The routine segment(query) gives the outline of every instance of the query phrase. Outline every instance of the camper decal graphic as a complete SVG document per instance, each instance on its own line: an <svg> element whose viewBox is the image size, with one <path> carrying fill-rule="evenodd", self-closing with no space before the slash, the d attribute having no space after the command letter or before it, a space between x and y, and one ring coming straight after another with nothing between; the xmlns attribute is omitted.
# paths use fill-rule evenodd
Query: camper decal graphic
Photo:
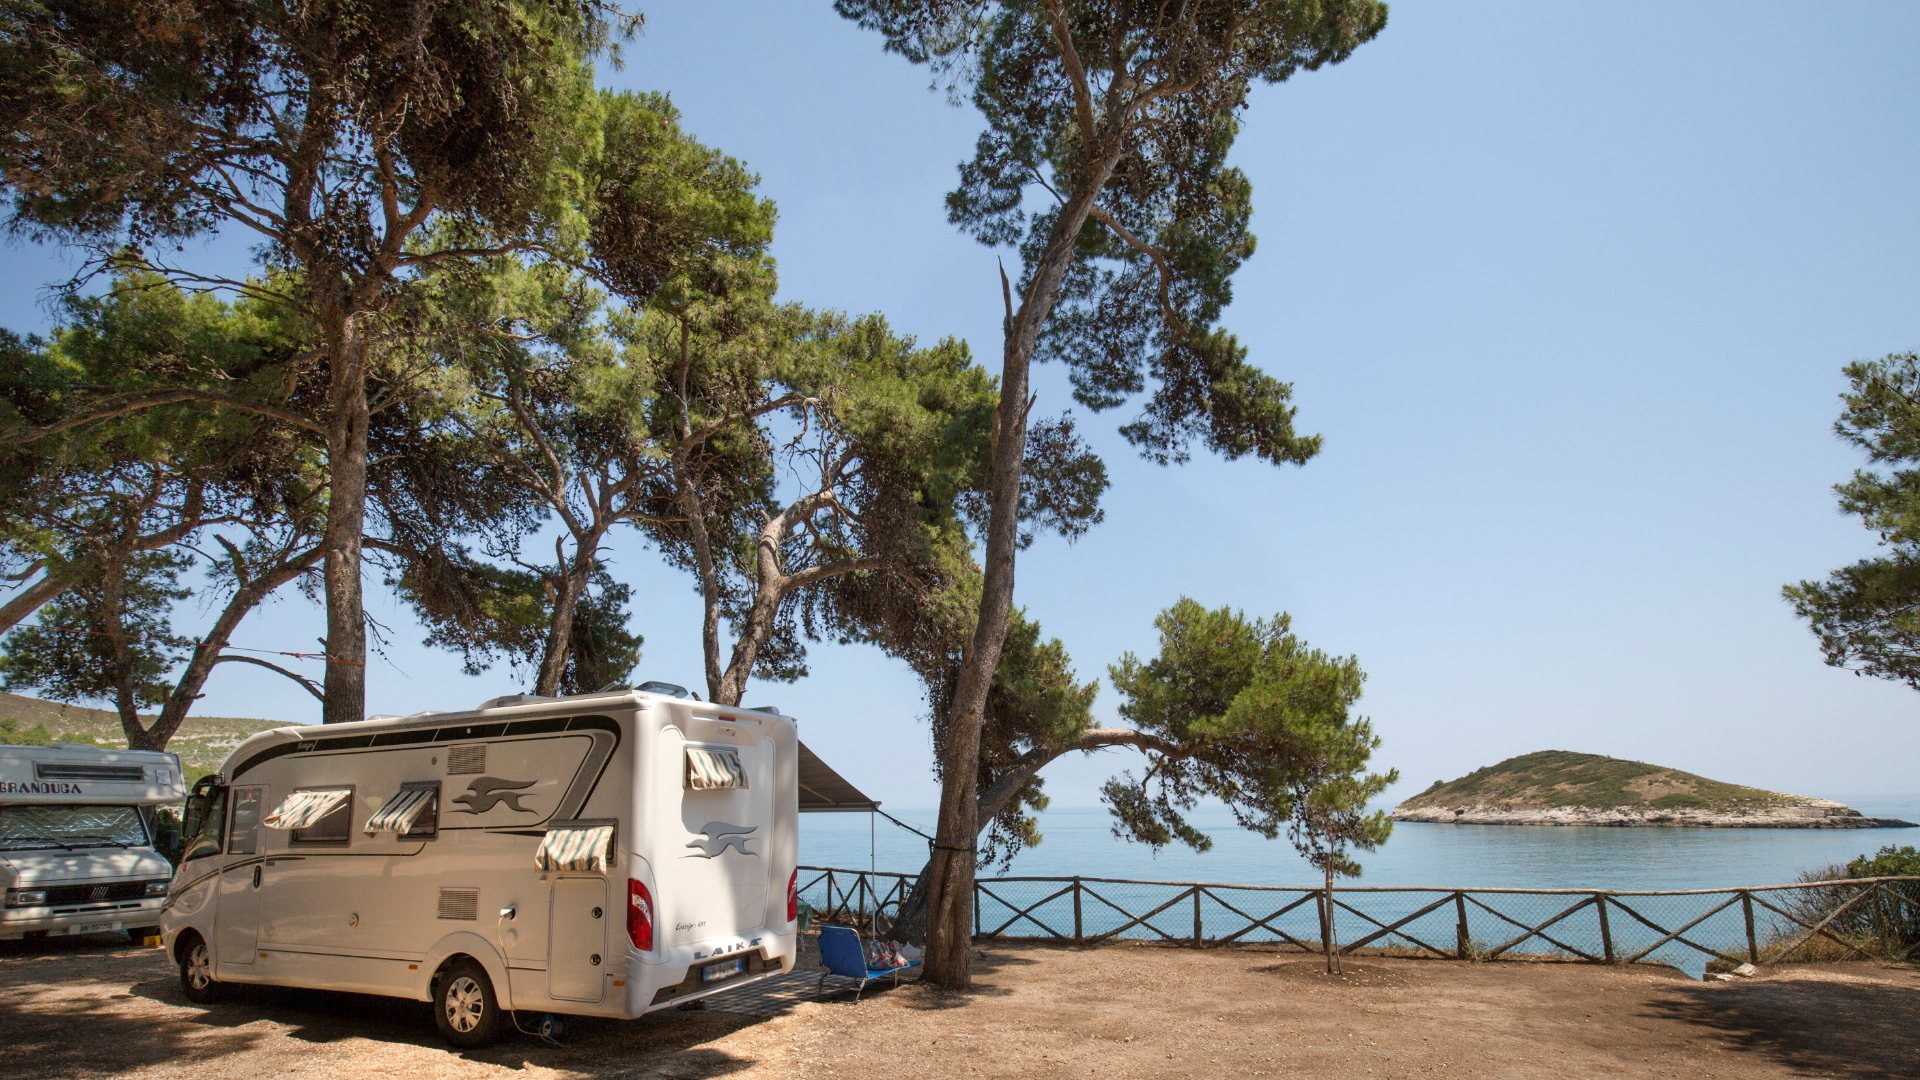
<svg viewBox="0 0 1920 1080"><path fill-rule="evenodd" d="M476 815L483 814L497 806L504 803L508 809L515 812L536 813L533 809L520 803L521 790L533 786L536 780L518 781L482 776L472 781L466 792L451 801L466 807L465 812Z"/></svg>
<svg viewBox="0 0 1920 1080"><path fill-rule="evenodd" d="M747 841L756 830L757 826L742 827L714 820L705 824L697 834L704 838L689 842L685 847L701 849L696 853L683 857L698 857L712 859L731 847L746 855L758 855L746 846Z"/></svg>

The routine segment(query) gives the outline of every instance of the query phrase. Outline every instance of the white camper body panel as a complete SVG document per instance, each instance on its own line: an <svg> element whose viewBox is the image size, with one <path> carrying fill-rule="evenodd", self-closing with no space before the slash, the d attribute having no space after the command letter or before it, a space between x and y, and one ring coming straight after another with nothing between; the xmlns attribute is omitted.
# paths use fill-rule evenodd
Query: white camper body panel
<svg viewBox="0 0 1920 1080"><path fill-rule="evenodd" d="M436 973L451 959L470 955L485 968L502 1008L626 1018L792 969L798 928L788 917L788 887L797 866L797 738L792 718L648 693L621 693L519 702L467 712L263 732L237 747L220 772L227 796L223 830L183 857L162 929L172 956L189 933L209 943L217 980L310 987L429 999ZM344 837L263 824L294 793L346 789ZM535 857L552 833L561 846L604 826L612 828L605 868L541 870ZM730 750L745 774L747 786L695 791L687 781L688 746ZM412 833L368 832L366 826L403 788L438 786ZM645 889L653 918L653 946L636 949L629 935L630 881Z"/></svg>
<svg viewBox="0 0 1920 1080"><path fill-rule="evenodd" d="M179 759L169 753L102 749L74 744L59 744L49 747L0 746L0 905L0 940L47 933L52 936L131 930L144 932L158 924L172 867L154 847L154 808L179 805L185 794Z"/></svg>

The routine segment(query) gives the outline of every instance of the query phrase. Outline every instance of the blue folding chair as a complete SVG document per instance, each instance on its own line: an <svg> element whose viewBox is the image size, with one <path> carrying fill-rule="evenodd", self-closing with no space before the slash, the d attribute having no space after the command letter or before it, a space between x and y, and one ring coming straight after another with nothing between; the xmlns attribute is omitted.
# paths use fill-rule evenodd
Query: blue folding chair
<svg viewBox="0 0 1920 1080"><path fill-rule="evenodd" d="M921 966L921 961L915 960L897 967L868 968L864 947L858 932L851 927L829 925L820 927L819 944L823 969L818 989L823 990L826 978L830 974L859 980L856 996L856 1003L868 982L891 976L897 986L900 973Z"/></svg>

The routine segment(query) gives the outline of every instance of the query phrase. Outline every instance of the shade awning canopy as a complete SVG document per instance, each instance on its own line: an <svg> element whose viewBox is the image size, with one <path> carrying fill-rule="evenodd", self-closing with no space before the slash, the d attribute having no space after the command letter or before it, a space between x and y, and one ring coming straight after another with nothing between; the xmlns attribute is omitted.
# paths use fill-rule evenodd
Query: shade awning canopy
<svg viewBox="0 0 1920 1080"><path fill-rule="evenodd" d="M803 742L799 746L798 780L799 784L798 809L802 812L832 812L871 811L878 808L879 803L868 797L829 766Z"/></svg>
<svg viewBox="0 0 1920 1080"><path fill-rule="evenodd" d="M541 872L604 872L608 869L613 829L611 824L587 823L567 823L550 827L536 853L536 865Z"/></svg>
<svg viewBox="0 0 1920 1080"><path fill-rule="evenodd" d="M262 820L261 824L268 828L288 831L309 828L340 806L351 795L349 790L343 788L320 790L296 790Z"/></svg>
<svg viewBox="0 0 1920 1080"><path fill-rule="evenodd" d="M398 835L407 833L437 793L437 787L419 786L402 789L387 801L365 824L365 832L371 835L388 830Z"/></svg>

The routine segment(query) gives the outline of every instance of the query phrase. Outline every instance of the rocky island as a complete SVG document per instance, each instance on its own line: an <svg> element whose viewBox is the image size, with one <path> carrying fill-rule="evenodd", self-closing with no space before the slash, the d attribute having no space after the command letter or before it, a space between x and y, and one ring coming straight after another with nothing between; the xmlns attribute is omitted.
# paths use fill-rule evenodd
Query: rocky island
<svg viewBox="0 0 1920 1080"><path fill-rule="evenodd" d="M1915 827L1913 822L1867 817L1839 802L1778 793L1714 780L1686 772L1645 763L1566 751L1543 751L1512 758L1451 781L1438 781L1420 794L1401 803L1391 814L1395 821L1467 824L1754 828L1852 828Z"/></svg>

